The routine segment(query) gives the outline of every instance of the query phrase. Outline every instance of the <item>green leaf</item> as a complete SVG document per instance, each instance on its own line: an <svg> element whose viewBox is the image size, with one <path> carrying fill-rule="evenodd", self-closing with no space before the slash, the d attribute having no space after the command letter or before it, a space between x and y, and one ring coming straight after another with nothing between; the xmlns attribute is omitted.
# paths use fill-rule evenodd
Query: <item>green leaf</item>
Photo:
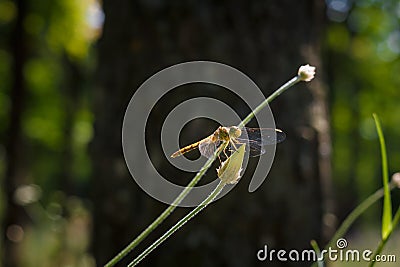
<svg viewBox="0 0 400 267"><path fill-rule="evenodd" d="M221 167L217 170L218 176L224 184L233 184L237 183L240 178L240 174L242 170L242 166L245 150L245 144L242 144L226 161L222 162Z"/></svg>
<svg viewBox="0 0 400 267"><path fill-rule="evenodd" d="M392 230L392 215L391 198L389 186L388 168L387 157L385 142L383 133L379 119L377 115L373 114L378 135L380 143L381 150L382 166L382 174L384 193L383 211L382 220L382 231L381 233L383 241L389 236Z"/></svg>

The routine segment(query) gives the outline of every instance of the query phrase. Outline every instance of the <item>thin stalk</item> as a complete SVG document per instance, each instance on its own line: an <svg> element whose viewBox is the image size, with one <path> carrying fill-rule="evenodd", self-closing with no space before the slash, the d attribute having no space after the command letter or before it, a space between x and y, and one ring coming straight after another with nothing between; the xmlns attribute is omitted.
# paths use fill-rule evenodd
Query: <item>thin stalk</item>
<svg viewBox="0 0 400 267"><path fill-rule="evenodd" d="M354 221L370 207L384 196L384 188L382 187L375 192L366 199L360 204L348 215L334 235L324 249L327 250L335 245L335 243L338 239L343 237L354 222ZM389 189L392 190L397 187L392 181L389 185ZM400 218L400 207L396 214L397 218L397 224ZM313 263L312 266L316 266L317 263ZM394 218L393 223L393 227L394 225L395 220Z"/></svg>
<svg viewBox="0 0 400 267"><path fill-rule="evenodd" d="M136 266L137 264L162 243L176 231L189 221L192 218L202 210L218 196L223 189L225 185L226 184L221 181L208 197L198 206L189 213L177 223L172 227L151 245L145 250L128 265L128 267Z"/></svg>
<svg viewBox="0 0 400 267"><path fill-rule="evenodd" d="M374 266L376 261L373 260L374 258L375 260L376 256L380 254L385 246L391 235L393 231L393 229L395 229L398 224L400 220L400 207L399 207L396 212L394 218L392 222L392 226L391 231L390 231L385 239L381 239L381 240L375 252L372 257L372 260L369 265L369 267L373 267Z"/></svg>
<svg viewBox="0 0 400 267"><path fill-rule="evenodd" d="M279 88L274 92L258 106L244 119L238 124L238 127L241 128L243 127L253 119L257 113L258 113L266 106L270 103L278 96L283 92L299 82L301 80L300 76L296 76L287 82Z"/></svg>
<svg viewBox="0 0 400 267"><path fill-rule="evenodd" d="M316 252L318 260L317 258L317 261L318 267L324 267L324 262L321 260L319 260L321 253L320 249L317 242L315 240L311 240L311 242L310 243L315 252Z"/></svg>
<svg viewBox="0 0 400 267"><path fill-rule="evenodd" d="M384 196L384 188L382 187L375 192L366 199L359 205L348 215L334 235L331 240L325 248L326 249L333 246L334 244L339 238L343 237L350 227L358 217L366 211L371 205L375 203ZM394 183L390 183L390 185L389 189L392 190L396 187Z"/></svg>
<svg viewBox="0 0 400 267"><path fill-rule="evenodd" d="M137 246L160 224L164 221L181 202L192 189L199 181L218 156L226 147L226 145L221 145L216 151L213 156L207 160L205 164L195 176L187 186L170 205L167 209L166 209L138 236L128 245L104 266L106 267L112 267L124 257L133 249Z"/></svg>

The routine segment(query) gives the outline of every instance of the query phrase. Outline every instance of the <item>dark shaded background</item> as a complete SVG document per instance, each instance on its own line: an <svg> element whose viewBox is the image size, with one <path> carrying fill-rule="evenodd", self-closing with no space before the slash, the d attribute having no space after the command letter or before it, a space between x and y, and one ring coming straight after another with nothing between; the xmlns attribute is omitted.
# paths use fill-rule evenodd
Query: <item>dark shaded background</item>
<svg viewBox="0 0 400 267"><path fill-rule="evenodd" d="M209 60L228 64L246 73L267 95L296 73L298 67L306 62L317 66L317 78L309 84L303 83L276 99L271 105L277 126L286 132L287 140L278 147L276 159L268 179L253 195L247 192L248 176L228 195L208 208L142 262L144 266L259 266L267 264L256 259L256 252L266 244L275 249L310 248L309 241L315 239L322 245L329 239L337 225L352 208L381 185L379 149L371 113L378 113L383 123L388 146L390 174L398 170L397 165L400 159L398 135L400 131L398 102L400 78L400 31L399 27L400 5L397 1L338 0L324 1L186 1L93 1L12 1L0 0L0 137L0 173L3 185L1 211L3 238L1 246L3 266L101 266L118 252L167 207L149 197L131 179L122 156L121 127L126 106L138 86L157 71L175 64L192 60ZM159 102L148 123L149 150L157 168L170 177L182 177L182 184L190 180L193 174L183 174L167 164L159 150L159 131L166 114L178 103L196 96L209 96L225 101L243 117L249 112L240 100L228 94L224 89L201 85L191 85L177 89ZM372 249L377 245L373 235L369 240L368 232L379 232L380 210L376 205L357 223L348 238L355 244L361 239ZM196 120L186 125L181 137L182 144L187 144L211 132L217 126L209 120ZM180 208L120 266L124 266L141 250L190 210ZM273 266L308 266L309 263L285 263L274 262Z"/></svg>

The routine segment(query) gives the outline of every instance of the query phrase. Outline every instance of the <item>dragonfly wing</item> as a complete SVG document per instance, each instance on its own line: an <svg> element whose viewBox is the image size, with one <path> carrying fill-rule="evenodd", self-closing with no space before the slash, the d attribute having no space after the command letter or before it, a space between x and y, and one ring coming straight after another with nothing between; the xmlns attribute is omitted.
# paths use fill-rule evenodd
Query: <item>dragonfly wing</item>
<svg viewBox="0 0 400 267"><path fill-rule="evenodd" d="M278 129L270 128L249 128L245 127L242 131L241 135L238 139L246 140L247 139L254 142L258 143L262 146L269 145L273 145L281 142L286 139L286 134L282 131Z"/></svg>
<svg viewBox="0 0 400 267"><path fill-rule="evenodd" d="M242 139L238 138L235 140L239 143L247 144L246 145L246 149L250 150L249 151L249 156L252 157L256 157L266 153L266 151L264 146L257 142L250 140ZM231 145L231 150L233 151L236 149L232 146ZM237 145L236 146L237 148Z"/></svg>
<svg viewBox="0 0 400 267"><path fill-rule="evenodd" d="M236 138L236 142L243 143L247 145L249 149L249 156L254 157L262 155L266 152L265 147L267 145L273 145L282 142L286 136L284 132L278 129L268 128L249 128L245 127L242 131L241 137Z"/></svg>
<svg viewBox="0 0 400 267"><path fill-rule="evenodd" d="M265 147L256 142L251 141L250 140L248 144L249 146L249 156L252 157L256 157L266 153Z"/></svg>
<svg viewBox="0 0 400 267"><path fill-rule="evenodd" d="M216 143L218 142L214 142L206 140L206 141L200 143L199 146L199 150L202 156L203 155L205 157L210 158L212 157L215 151L218 144Z"/></svg>

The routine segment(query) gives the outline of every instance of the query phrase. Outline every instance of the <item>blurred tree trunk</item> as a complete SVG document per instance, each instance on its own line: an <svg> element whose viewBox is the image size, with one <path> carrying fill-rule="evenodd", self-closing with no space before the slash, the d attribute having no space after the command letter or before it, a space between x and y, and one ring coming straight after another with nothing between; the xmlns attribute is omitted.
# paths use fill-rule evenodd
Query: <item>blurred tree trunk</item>
<svg viewBox="0 0 400 267"><path fill-rule="evenodd" d="M23 183L23 178L19 169L22 148L21 133L21 122L26 92L26 86L24 76L24 66L27 60L27 36L25 32L23 24L27 13L27 2L22 0L15 1L17 11L17 15L12 33L10 47L11 53L13 60L12 72L14 76L12 78L12 84L10 96L11 102L10 119L7 134L6 153L7 163L3 190L5 191L4 222L2 226L4 247L2 251L3 266L17 266L19 257L18 252L18 243L24 235L23 230L24 222L28 219L23 207L15 203L14 193L18 186Z"/></svg>
<svg viewBox="0 0 400 267"><path fill-rule="evenodd" d="M165 206L150 198L134 183L125 166L121 146L121 130L124 111L134 91L146 79L161 69L180 62L205 59L225 63L245 72L268 94L294 75L300 65L308 62L322 70L320 43L321 35L324 25L324 7L322 1L253 1L249 3L232 1L204 2L134 1L124 0L116 4L110 0L104 0L103 5L106 17L103 35L98 47L99 63L95 93L95 135L91 147L93 163L94 238L93 249L98 265L102 265L128 244L136 235L160 213ZM323 84L319 75L312 83L299 85L276 100L271 107L275 115L277 126L287 132L287 140L278 148L274 165L268 179L259 190L251 194L247 192L248 185L244 180L229 195L210 207L143 262L143 266L252 266L265 263L257 261L256 254L265 244L270 248L309 248L310 239L324 240L331 234L333 223L330 178L330 140L327 108ZM167 221L168 226L187 211L180 211ZM157 234L149 239L154 240Z"/></svg>
<svg viewBox="0 0 400 267"><path fill-rule="evenodd" d="M76 114L80 104L79 101L80 97L79 92L82 91L82 84L84 84L84 74L81 67L78 63L73 61L65 54L62 59L65 76L65 80L63 89L63 108L65 111L65 119L63 127L63 145L61 157L61 170L59 176L59 187L68 195L76 195L79 193L73 180L73 133L74 123L76 120Z"/></svg>

